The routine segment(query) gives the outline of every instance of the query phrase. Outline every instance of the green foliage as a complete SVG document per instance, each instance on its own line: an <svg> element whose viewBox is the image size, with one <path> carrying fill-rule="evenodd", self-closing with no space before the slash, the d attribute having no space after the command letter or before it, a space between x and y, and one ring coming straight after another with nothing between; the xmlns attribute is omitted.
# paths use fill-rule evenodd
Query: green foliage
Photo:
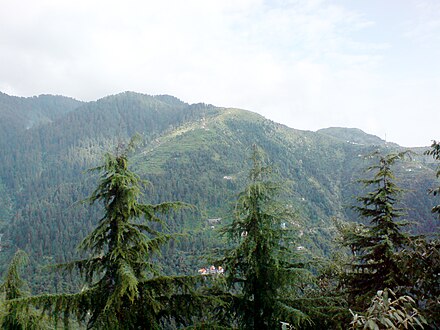
<svg viewBox="0 0 440 330"><path fill-rule="evenodd" d="M328 135L341 140L346 141L353 144L359 144L364 145L369 144L378 146L386 144L386 141L383 140L376 136L366 133L359 129L355 128L331 127L330 128L326 128L318 130L317 133Z"/></svg>
<svg viewBox="0 0 440 330"><path fill-rule="evenodd" d="M293 236L289 236L287 227L292 227L296 218L291 209L284 207L277 199L280 188L278 184L270 180L271 168L265 165L260 152L255 146L252 157L253 166L249 175L249 184L239 196L236 204L232 223L223 228L222 232L230 238L236 245L226 251L225 258L219 262L225 266L227 284L231 288L232 296L231 308L240 328L245 329L272 329L279 326L279 321L288 321L292 323L299 324L307 320L307 316L292 303L295 293L295 283L299 283L302 276L306 276L300 258L292 255L288 239L293 241Z"/></svg>
<svg viewBox="0 0 440 330"><path fill-rule="evenodd" d="M79 285L74 276L45 274L38 269L53 260L60 263L80 258L75 247L96 225L101 215L99 208L89 208L78 203L82 196L90 195L94 189L93 180L82 175L83 171L97 165L102 158L102 153L120 140L137 132L142 134L144 145L133 154L131 160L132 170L150 181L154 194L146 196L149 203L159 203L165 200L180 200L198 206L203 216L194 213L190 217L172 214L166 219L170 230L190 232L192 242L176 243L173 249L163 249L164 270L167 274L182 272L189 274L200 266L201 254L212 247L221 245L206 222L207 218L225 218L229 208L246 177L245 154L253 143L259 144L272 160L276 160L281 178L290 194L289 201L307 226L304 237L310 237L307 248L322 256L328 254L334 230L330 220L333 215L346 220L351 218L351 210L344 207L360 189L353 183L358 176L363 159L359 156L370 152L375 141L361 132L347 134L347 139L354 139L355 144L319 133L295 130L270 121L252 112L203 104L187 104L169 96L151 96L128 92L85 103L53 96L33 98L17 98L1 94L0 101L6 104L0 107L0 125L7 137L0 139L0 179L4 196L0 202L0 219L4 226L0 229L4 236L2 242L26 250L31 256L32 277L24 275L35 292L77 291ZM433 186L430 167L422 160L406 165L411 172L400 171L397 177L408 176L404 186L414 190L405 201L411 208L410 218L420 222L417 231L431 232L436 224L429 217L432 199L425 195L426 188ZM27 130L23 125L32 112L42 113L48 120L41 120ZM0 272L4 269L11 252L7 249L4 258L0 257Z"/></svg>
<svg viewBox="0 0 440 330"><path fill-rule="evenodd" d="M140 327L147 327L151 329L160 329L163 321L187 324L191 323L203 304L208 307L209 301L195 291L196 284L201 281L201 277L167 277L159 276L159 269L155 263L154 256L160 254L161 246L172 238L157 229L166 227L160 215L188 206L182 203L143 204L139 202L142 188L146 183L128 168L127 152L133 148L133 140L122 152L118 151L116 155L106 154L104 165L91 169L101 173L98 186L88 200L91 204L101 202L104 208L104 215L94 230L86 236L79 246L82 251L89 254L88 258L57 266L69 270L78 269L80 274L85 278L86 284L81 292L73 294L62 294L35 296L17 303L23 309L30 303L41 306L56 318L62 317L67 327L71 316L76 316L78 321L87 323L87 328L108 329L136 329Z"/></svg>
<svg viewBox="0 0 440 330"><path fill-rule="evenodd" d="M20 276L20 269L26 265L29 260L27 254L21 250L17 250L9 265L4 281L0 286L0 291L4 293L4 299L1 303L0 308L0 325L1 329L13 330L36 329L43 329L44 327L41 317L38 316L34 310L30 309L24 313L16 307L12 301L26 296L26 292L22 288L26 285Z"/></svg>
<svg viewBox="0 0 440 330"><path fill-rule="evenodd" d="M365 195L357 198L361 205L354 207L360 216L371 223L367 226L358 226L355 230L346 232L345 244L351 248L354 254L354 260L351 264L351 271L347 276L347 286L352 298L356 300L359 306L364 306L378 290L384 287L395 289L406 284L403 275L405 271L402 267L398 252L404 248L409 242L409 236L401 231L405 223L397 220L403 215L402 210L396 207L401 190L394 182L395 178L391 168L394 163L403 157L406 153L392 154L383 156L376 152L373 156L378 158L378 164L371 165L368 170L373 172L373 178L360 180L366 187L373 189Z"/></svg>
<svg viewBox="0 0 440 330"><path fill-rule="evenodd" d="M399 147L354 129L332 129L316 132L298 131L270 121L254 113L237 109L226 109L204 104L190 105L170 96L151 96L127 92L86 103L48 95L36 98L16 98L0 93L0 230L3 248L0 257L0 271L4 271L14 246L26 250L31 256L29 271L23 274L35 293L48 292L67 292L64 296L72 306L81 299L75 294L84 284L77 272L57 274L43 271L39 267L56 262L62 263L87 256L84 260L69 264L72 269L80 269L88 282L83 292L92 287L107 270L102 259L110 247L104 244L101 251L91 243L80 252L75 249L78 243L99 225L105 200L95 200L103 207L90 207L77 201L94 192L94 179L82 175L83 171L98 164L104 150L137 131L142 133L143 145L134 152L130 162L132 171L151 182L147 189L154 193L142 196L149 204L158 205L167 200L181 200L198 206L200 211L172 212L160 217L167 225L153 221L147 226L160 235L157 242L163 255L152 253L145 261L145 275L151 286L156 274L171 275L193 274L203 265L203 255L213 247L223 248L225 243L207 223L209 218L226 218L231 203L246 179L245 154L253 143L260 144L270 159L276 160L284 191L277 197L297 211L294 229L303 235L286 243L285 247L303 246L307 252L297 251L301 255L319 255L321 259L332 253L332 243L336 230L330 219L335 216L343 220L354 219L353 210L344 207L351 203L352 196L365 193L354 183L359 176L363 155L370 153L377 144L388 151L400 151ZM434 205L425 191L435 185L432 175L432 162L426 157L416 157L394 169L402 187L410 190L402 202L410 208L408 218L420 222L410 230L434 233L439 221L430 216L430 210ZM315 265L313 271L319 275L317 282L303 281L289 292L290 305L310 316L318 328L333 328L326 322L330 307L341 307L338 284L333 269L319 273ZM142 282L122 263L118 269L127 284L119 289L129 304L135 304L142 295ZM134 217L126 228L132 233L141 220ZM177 241L161 232L186 233ZM95 238L110 237L104 226ZM326 302L316 300L334 292L338 293ZM150 240L156 238L155 233L140 230ZM155 299L165 301L173 285L168 281L170 290L164 297L158 295ZM122 254L115 249L112 258ZM309 305L320 306L314 312ZM92 264L101 269L94 272ZM200 317L207 325L209 320Z"/></svg>
<svg viewBox="0 0 440 330"><path fill-rule="evenodd" d="M0 287L1 291L5 293L5 299L8 300L16 299L21 297L25 294L22 290L24 283L19 274L21 268L29 262L29 258L25 252L21 250L17 250L9 265L4 282Z"/></svg>
<svg viewBox="0 0 440 330"><path fill-rule="evenodd" d="M364 315L359 315L352 312L353 318L350 329L360 329L369 330L390 329L394 330L403 329L424 329L423 324L427 324L427 322L417 309L415 301L409 296L397 296L391 289L379 290L372 300L370 307L366 311Z"/></svg>
<svg viewBox="0 0 440 330"><path fill-rule="evenodd" d="M370 192L358 199L362 204L356 208L360 215L370 221L370 225L353 225L344 229L345 245L350 247L355 255L351 265L351 270L346 277L346 282L350 296L350 300L354 308L365 309L375 290L381 290L381 287L388 287L402 295L409 295L417 305L420 313L428 322L429 326L436 327L439 323L439 305L438 300L440 284L438 276L440 264L439 245L438 239L427 240L423 237L416 237L403 233L404 222L398 221L403 212L396 207L399 200L401 190L395 184L391 166L405 155L394 154L386 156L377 155L380 163L369 168L375 171L372 179L361 181L371 188ZM365 327L371 328L375 327L373 320L364 321Z"/></svg>
<svg viewBox="0 0 440 330"><path fill-rule="evenodd" d="M439 161L440 159L440 142L433 141L432 146L431 144L431 149L425 152L426 155L431 155L435 160ZM440 204L435 206L432 209L432 213L438 213L439 220L440 218ZM434 196L439 195L440 195L440 187L436 187L438 188L432 189L430 191ZM440 179L440 165L438 165L436 173L436 177Z"/></svg>
<svg viewBox="0 0 440 330"><path fill-rule="evenodd" d="M440 303L439 299L440 295L440 238L429 240L423 238L419 238L412 241L410 247L401 251L402 268L407 270L404 275L406 279L411 285L407 290L417 303L420 312L426 319L429 325L432 329L436 329L440 327Z"/></svg>

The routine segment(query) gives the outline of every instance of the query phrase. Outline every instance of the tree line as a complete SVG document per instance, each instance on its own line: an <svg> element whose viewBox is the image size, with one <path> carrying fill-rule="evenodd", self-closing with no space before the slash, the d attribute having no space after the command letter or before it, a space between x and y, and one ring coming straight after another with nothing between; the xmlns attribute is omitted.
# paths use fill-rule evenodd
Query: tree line
<svg viewBox="0 0 440 330"><path fill-rule="evenodd" d="M366 193L358 198L358 203L354 208L365 224L347 223L334 219L339 230L337 251L330 259L314 258L298 245L302 234L298 225L299 219L294 209L282 201L283 187L261 149L254 145L251 158L252 164L245 187L237 197L229 222L220 229L220 236L229 243L207 256L212 264L225 270L223 274L201 275L164 275L159 263L161 250L180 238L172 234L167 225L168 214L194 206L181 202L142 203L144 187L150 184L129 169L129 153L135 148L133 139L125 148L106 154L102 165L91 170L99 173L98 184L86 202L101 204L103 215L79 245L83 258L53 266L54 270L72 272L81 278L82 287L80 291L33 295L26 294L19 270L26 261L26 254L20 250L14 255L1 287L4 297L1 303L1 325L3 329L84 328L91 329L307 329L434 329L440 327L440 241L438 236L427 237L411 235L405 231L404 210L397 207L402 192L394 180L393 165L407 155L402 153L383 155L377 152L369 156L376 160L368 170L369 175L362 180ZM440 161L440 144L434 142L428 154ZM440 216L440 205L431 210ZM432 195L439 195L440 188L433 188Z"/></svg>

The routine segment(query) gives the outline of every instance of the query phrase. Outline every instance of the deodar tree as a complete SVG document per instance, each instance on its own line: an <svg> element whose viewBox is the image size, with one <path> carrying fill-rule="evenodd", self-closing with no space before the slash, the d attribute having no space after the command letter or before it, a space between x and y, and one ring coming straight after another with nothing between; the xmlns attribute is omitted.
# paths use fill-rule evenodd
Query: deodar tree
<svg viewBox="0 0 440 330"><path fill-rule="evenodd" d="M33 309L30 308L24 313L14 305L15 300L25 297L27 295L24 289L25 283L20 276L20 271L29 261L28 255L22 250L17 250L12 259L7 270L5 278L3 282L0 286L0 290L4 295L4 299L1 303L0 314L0 325L1 329L13 330L36 329L41 329L45 328L42 320Z"/></svg>
<svg viewBox="0 0 440 330"><path fill-rule="evenodd" d="M31 303L44 307L49 313L57 318L62 316L67 327L72 315L79 321L87 323L87 328L106 329L162 329L168 323L188 325L192 322L192 318L200 314L201 306L208 305L205 298L195 292L195 284L200 280L200 276L161 276L153 258L155 254L160 253L161 246L173 236L157 230L167 227L161 215L166 215L170 210L182 208L185 204L178 202L167 202L154 205L141 203L142 188L147 183L129 169L127 155L133 146L133 139L129 146L123 151L115 155L106 153L104 164L91 170L100 172L100 179L97 187L88 200L92 204L98 201L103 206L104 214L94 230L86 236L78 247L89 257L58 266L70 270L77 269L85 280L84 289L76 294L64 294L37 296L23 301L22 306Z"/></svg>
<svg viewBox="0 0 440 330"><path fill-rule="evenodd" d="M243 191L239 194L233 215L233 220L231 224L223 228L222 232L229 237L234 246L225 252L225 257L221 262L226 270L226 281L230 289L231 299L231 309L237 326L241 329L279 329L281 321L299 324L308 319L305 313L295 307L294 301L296 297L295 285L306 272L302 269L302 265L292 252L292 248L289 243L294 238L287 240L289 231L295 218L293 212L277 200L280 190L280 185L271 180L272 168L264 164L262 153L255 145L252 157L252 166L248 179L249 183Z"/></svg>
<svg viewBox="0 0 440 330"><path fill-rule="evenodd" d="M426 155L431 155L435 160L440 161L440 142L434 141L433 142L431 146L431 149L425 152ZM432 208L432 212L438 214L439 220L440 218L440 203ZM432 189L431 192L434 196L440 195L440 187L439 187ZM436 177L440 179L440 166L438 166L436 173Z"/></svg>
<svg viewBox="0 0 440 330"><path fill-rule="evenodd" d="M405 213L397 207L401 190L395 183L395 179L392 169L394 163L403 157L405 153L392 154L384 156L377 152L371 156L379 161L368 168L368 172L373 172L372 178L360 180L369 191L363 196L356 198L360 203L355 209L361 217L368 221L369 225L357 227L357 229L346 234L345 244L351 248L354 253L354 259L351 265L351 270L347 276L347 284L352 306L365 309L377 291L389 288L398 293L398 288L406 285L403 267L399 257L399 252L409 244L409 236L401 230L405 224L399 218Z"/></svg>

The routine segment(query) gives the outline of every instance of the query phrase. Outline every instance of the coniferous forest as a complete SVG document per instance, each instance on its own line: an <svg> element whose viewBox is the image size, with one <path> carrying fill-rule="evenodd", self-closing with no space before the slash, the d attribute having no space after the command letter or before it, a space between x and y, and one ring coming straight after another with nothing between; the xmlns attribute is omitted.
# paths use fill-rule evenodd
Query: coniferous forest
<svg viewBox="0 0 440 330"><path fill-rule="evenodd" d="M4 329L440 329L440 180L440 143L433 141L431 147L407 149L353 128L328 128L315 132L295 130L248 111L203 104L188 104L168 95L155 96L126 92L91 102L83 102L60 96L45 95L29 98L14 97L0 93L0 260L1 282L0 323Z"/></svg>

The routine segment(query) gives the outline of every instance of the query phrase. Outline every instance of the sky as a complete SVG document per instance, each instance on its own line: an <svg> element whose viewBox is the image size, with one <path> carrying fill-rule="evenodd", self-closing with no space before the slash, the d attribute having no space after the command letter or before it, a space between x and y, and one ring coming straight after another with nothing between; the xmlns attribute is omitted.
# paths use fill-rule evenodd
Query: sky
<svg viewBox="0 0 440 330"><path fill-rule="evenodd" d="M222 0L116 0L0 0L0 91L12 95L27 97L42 94L59 94L89 101L125 91L133 91L152 95L169 94L189 103L209 103L218 106L247 109L293 128L313 131L327 127L355 127L404 146L426 146L440 137L440 0Z"/></svg>

